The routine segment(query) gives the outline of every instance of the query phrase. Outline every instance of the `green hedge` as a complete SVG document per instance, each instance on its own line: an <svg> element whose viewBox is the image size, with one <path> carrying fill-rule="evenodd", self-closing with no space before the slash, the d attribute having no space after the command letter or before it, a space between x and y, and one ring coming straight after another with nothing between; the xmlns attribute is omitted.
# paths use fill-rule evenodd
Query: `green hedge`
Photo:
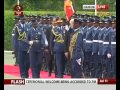
<svg viewBox="0 0 120 90"><path fill-rule="evenodd" d="M34 11L39 10L59 10L63 11L64 0L20 0L20 4L22 4L24 8L25 11L29 11L27 10L32 11L36 10ZM81 12L82 9L82 5L84 4L88 4L86 5L92 4L92 6L95 2L94 1L96 0L74 0L75 5L78 11L79 9ZM115 11L116 9L115 1L116 2L115 0L97 0L97 3L100 4L109 4L110 6L110 10L108 11ZM4 0L4 9L7 10L13 10L14 5L17 3L17 0Z"/></svg>
<svg viewBox="0 0 120 90"><path fill-rule="evenodd" d="M12 11L7 11L7 9L4 13L4 49L7 50L11 50L11 46L12 42L11 44L11 37L12 31L14 24L14 20L13 22L14 16L14 12ZM65 17L64 11L25 11L24 13L29 15L30 14L37 14L42 15L49 14L53 14L63 17ZM90 14L94 14L94 12L89 12L81 11L76 12L79 13L84 14L82 13L87 14L85 13ZM109 13L112 14L116 14L113 12Z"/></svg>

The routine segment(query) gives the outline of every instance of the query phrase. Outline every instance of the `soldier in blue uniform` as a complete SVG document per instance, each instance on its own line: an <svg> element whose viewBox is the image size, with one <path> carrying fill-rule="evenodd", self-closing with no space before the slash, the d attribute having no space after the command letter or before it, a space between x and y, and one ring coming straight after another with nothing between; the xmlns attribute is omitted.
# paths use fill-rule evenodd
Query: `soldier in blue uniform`
<svg viewBox="0 0 120 90"><path fill-rule="evenodd" d="M113 78L114 77L115 79L116 75L116 20L113 20L112 22L112 26L113 30L111 31L109 35L110 39L109 38L110 42L110 49L109 56L111 59L111 72L110 77Z"/></svg>
<svg viewBox="0 0 120 90"><path fill-rule="evenodd" d="M27 53L29 46L26 40L26 36L28 31L27 30L27 26L25 24L25 19L23 15L20 20L20 22L15 29L15 43L19 42L18 43L18 59L19 57L18 61L19 60L20 74L21 78L28 78L29 77L28 73L29 67L29 54Z"/></svg>
<svg viewBox="0 0 120 90"><path fill-rule="evenodd" d="M90 77L91 76L90 72L91 74L92 65L91 61L92 63L92 45L93 41L92 43L93 38L92 34L94 27L93 25L94 19L90 18L87 20L87 30L85 38L86 39L85 44L85 56L86 54L85 58L86 56L86 61L88 65L88 67L87 71L88 69L87 73L87 77Z"/></svg>
<svg viewBox="0 0 120 90"><path fill-rule="evenodd" d="M109 35L112 29L111 24L112 26L112 20L110 19L105 19L105 27L106 27L103 37L103 47L102 51L103 59L105 63L105 72L103 77L108 78L110 77L111 71L110 72L111 68L111 55L109 53L110 51L110 47L109 49L110 45L110 40Z"/></svg>
<svg viewBox="0 0 120 90"><path fill-rule="evenodd" d="M83 49L83 35L82 30L80 30L81 21L77 19L74 19L73 30L74 28L74 33L70 41L69 51L70 53L70 57L72 65L72 76L71 74L72 78L83 78L84 77L83 72L83 62L84 58Z"/></svg>
<svg viewBox="0 0 120 90"><path fill-rule="evenodd" d="M85 72L89 70L87 70L88 68L88 62L86 60L85 45L86 38L87 26L87 19L83 18L82 27L84 28L81 28L81 29L83 33L83 48L84 56L83 69L85 75L86 77L86 73L88 72Z"/></svg>
<svg viewBox="0 0 120 90"><path fill-rule="evenodd" d="M53 65L52 66L53 60L53 55L51 55L51 53L50 46L46 47L49 48L47 50L49 51L44 52L45 57L46 61L46 67L48 72L48 76L51 76ZM45 19L47 19L46 27L45 25L43 28L45 30L43 30L47 38L49 46L50 44L50 38L52 27L50 24L50 18L49 17Z"/></svg>
<svg viewBox="0 0 120 90"><path fill-rule="evenodd" d="M15 17L14 21L15 19L15 23L12 33L12 44L13 52L12 52L15 56L15 65L14 63L15 66L18 65L18 61L19 63L18 58L18 40L14 40L16 39L15 36L15 29L16 27L19 23L20 17ZM15 43L15 41L16 41L16 42Z"/></svg>
<svg viewBox="0 0 120 90"><path fill-rule="evenodd" d="M92 67L91 76L93 78L97 78L98 73L100 68L98 56L98 44L99 46L98 41L99 27L99 19L96 19L95 17L94 24L94 28L92 34L93 38L92 51L92 56L93 54L92 58L92 62L91 60L92 65L93 69Z"/></svg>
<svg viewBox="0 0 120 90"><path fill-rule="evenodd" d="M29 31L27 35L27 41L28 41L30 46L28 51L30 59L30 64L32 72L32 77L35 78L40 78L40 73L42 61L42 57L43 53L42 55L43 51L43 48L46 48L48 46L48 42L44 33L39 27L38 29L38 22L37 24L36 20L32 20L32 27Z"/></svg>
<svg viewBox="0 0 120 90"><path fill-rule="evenodd" d="M53 45L52 43L54 43L53 49L53 50L55 57L55 65L57 74L56 72L57 75L55 76L58 78L63 78L63 74L65 69L65 54L64 53L66 52L65 47L65 35L66 37L65 33L66 35L66 31L63 27L62 24L62 20L59 18L57 21L57 28L56 26L53 30L52 28L51 40L50 41L51 45Z"/></svg>
<svg viewBox="0 0 120 90"><path fill-rule="evenodd" d="M104 20L102 18L99 23L100 24L99 28L98 41L99 45L98 46L98 56L100 65L100 69L98 77L102 77L102 73L104 72L104 62L102 53L103 45L103 37L106 27L104 25Z"/></svg>

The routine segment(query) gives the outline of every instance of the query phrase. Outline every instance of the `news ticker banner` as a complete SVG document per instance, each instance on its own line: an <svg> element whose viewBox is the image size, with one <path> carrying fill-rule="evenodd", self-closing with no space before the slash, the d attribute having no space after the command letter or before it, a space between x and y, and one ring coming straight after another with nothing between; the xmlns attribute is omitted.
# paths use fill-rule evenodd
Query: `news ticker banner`
<svg viewBox="0 0 120 90"><path fill-rule="evenodd" d="M116 79L4 79L4 85L20 85L35 84L51 84L49 83L54 84L52 83L56 84L54 83L59 84L74 84L72 83L81 84L94 84L103 85L101 84L105 85L106 83L106 85L111 84L116 84Z"/></svg>

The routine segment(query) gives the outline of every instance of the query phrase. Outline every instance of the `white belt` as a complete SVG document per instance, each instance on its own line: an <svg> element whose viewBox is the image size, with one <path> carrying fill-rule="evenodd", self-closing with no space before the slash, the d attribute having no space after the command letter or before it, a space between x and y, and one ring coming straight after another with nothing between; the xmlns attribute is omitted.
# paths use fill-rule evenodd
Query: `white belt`
<svg viewBox="0 0 120 90"><path fill-rule="evenodd" d="M93 42L98 42L98 40L93 40Z"/></svg>
<svg viewBox="0 0 120 90"><path fill-rule="evenodd" d="M111 44L116 44L116 42L111 42Z"/></svg>
<svg viewBox="0 0 120 90"><path fill-rule="evenodd" d="M101 40L97 41L100 43L103 43L103 41Z"/></svg>
<svg viewBox="0 0 120 90"><path fill-rule="evenodd" d="M86 40L86 43L92 43L92 41L88 40Z"/></svg>
<svg viewBox="0 0 120 90"><path fill-rule="evenodd" d="M87 39L82 39L85 41Z"/></svg>
<svg viewBox="0 0 120 90"><path fill-rule="evenodd" d="M109 44L109 42L103 42L103 44Z"/></svg>

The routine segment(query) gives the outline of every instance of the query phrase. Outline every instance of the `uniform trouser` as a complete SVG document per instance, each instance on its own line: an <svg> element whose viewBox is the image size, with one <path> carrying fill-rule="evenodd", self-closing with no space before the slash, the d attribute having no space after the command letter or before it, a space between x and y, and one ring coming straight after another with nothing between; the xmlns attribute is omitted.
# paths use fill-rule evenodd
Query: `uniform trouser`
<svg viewBox="0 0 120 90"><path fill-rule="evenodd" d="M18 55L18 50L15 50L15 55L16 59L15 64L18 64L19 61L18 58L19 60Z"/></svg>
<svg viewBox="0 0 120 90"><path fill-rule="evenodd" d="M64 52L55 52L55 61L57 73L57 77L59 78L63 78L63 75L65 70L65 66L66 64Z"/></svg>
<svg viewBox="0 0 120 90"><path fill-rule="evenodd" d="M107 55L102 56L104 57L103 60L105 61L102 62L104 66L103 65L104 70L103 77L106 78L111 78L112 76L112 70L111 72L112 68L112 62L111 58L107 58Z"/></svg>
<svg viewBox="0 0 120 90"><path fill-rule="evenodd" d="M89 52L85 52L85 56L86 58L85 63L86 61L86 68L85 66L86 70L87 71L85 71L87 76L89 77L91 72L92 66L92 62L91 64L92 60L92 52L90 50Z"/></svg>
<svg viewBox="0 0 120 90"><path fill-rule="evenodd" d="M47 65L47 68L50 75L51 75L53 66L52 64L53 62L52 63L53 59L53 55L50 54L50 52L45 52L45 57Z"/></svg>
<svg viewBox="0 0 120 90"><path fill-rule="evenodd" d="M116 56L112 56L111 58L112 62L112 77L116 77Z"/></svg>
<svg viewBox="0 0 120 90"><path fill-rule="evenodd" d="M101 61L99 56L98 53L93 53L92 67L91 76L93 78L97 78L101 77L101 73L102 75L101 70Z"/></svg>
<svg viewBox="0 0 120 90"><path fill-rule="evenodd" d="M40 73L42 61L42 54L43 56L42 52L38 52L30 51L29 55L30 57L30 65L32 72L32 78L40 78Z"/></svg>
<svg viewBox="0 0 120 90"><path fill-rule="evenodd" d="M29 53L28 55L27 51L20 51L18 52L18 56L19 60L18 58L19 62L19 65L21 78L28 78L29 77L28 73L29 67L30 66L29 63Z"/></svg>
<svg viewBox="0 0 120 90"><path fill-rule="evenodd" d="M96 75L97 78L102 78L102 74L103 70L102 69L102 65L103 55L98 55L98 60L97 58L98 62L98 67Z"/></svg>
<svg viewBox="0 0 120 90"><path fill-rule="evenodd" d="M72 66L72 72L71 77L74 78L83 78L83 71L82 73L83 69L82 71L82 66L78 64L76 60L74 59L71 60Z"/></svg>

